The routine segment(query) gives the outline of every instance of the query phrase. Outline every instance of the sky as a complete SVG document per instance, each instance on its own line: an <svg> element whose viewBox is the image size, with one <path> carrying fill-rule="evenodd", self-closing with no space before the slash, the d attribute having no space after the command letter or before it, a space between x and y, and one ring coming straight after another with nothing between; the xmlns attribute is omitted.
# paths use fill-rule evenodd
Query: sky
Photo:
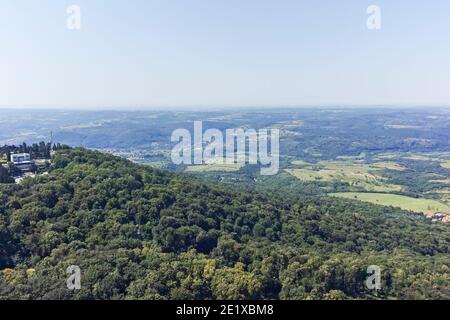
<svg viewBox="0 0 450 320"><path fill-rule="evenodd" d="M210 108L228 106L321 106L349 105L450 106L450 0L377 0L103 0L0 0L0 107L78 107L88 108L177 107L190 106ZM367 26L367 7L377 5L381 11L381 30L370 30ZM72 31L67 26L69 4L80 7L81 29Z"/></svg>

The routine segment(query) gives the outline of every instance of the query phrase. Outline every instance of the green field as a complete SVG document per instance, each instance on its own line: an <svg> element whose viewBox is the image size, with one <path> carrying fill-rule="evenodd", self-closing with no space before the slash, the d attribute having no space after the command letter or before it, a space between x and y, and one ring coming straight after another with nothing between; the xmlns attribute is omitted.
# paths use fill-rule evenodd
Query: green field
<svg viewBox="0 0 450 320"><path fill-rule="evenodd" d="M355 161L321 161L317 164L310 164L297 160L292 162L293 165L301 166L301 168L286 169L286 171L300 180L312 182L331 182L336 181L348 183L352 191L358 191L362 189L366 191L381 192L385 192L402 191L402 186L389 183L381 174L382 170L386 169L402 171L406 168L394 162L379 162L371 164L366 164Z"/></svg>
<svg viewBox="0 0 450 320"><path fill-rule="evenodd" d="M309 166L307 165L311 166L312 164L307 162L303 160L295 160L291 162L293 165L304 166Z"/></svg>
<svg viewBox="0 0 450 320"><path fill-rule="evenodd" d="M429 180L429 182L438 183L446 184L450 184L450 178L445 178L447 179L441 179L437 180L439 179L433 180Z"/></svg>
<svg viewBox="0 0 450 320"><path fill-rule="evenodd" d="M334 193L329 195L333 196L343 198L353 199L376 204L387 206L391 206L400 208L406 210L425 213L426 214L430 214L438 212L441 212L450 214L450 207L435 200L427 199L418 199L405 196L390 194L369 193L348 192L344 193Z"/></svg>
<svg viewBox="0 0 450 320"><path fill-rule="evenodd" d="M441 166L445 168L450 169L450 160L445 160L441 161Z"/></svg>
<svg viewBox="0 0 450 320"><path fill-rule="evenodd" d="M235 172L240 170L240 168L244 165L238 164L207 164L203 165L198 165L188 166L185 170L185 172L197 173L214 172Z"/></svg>

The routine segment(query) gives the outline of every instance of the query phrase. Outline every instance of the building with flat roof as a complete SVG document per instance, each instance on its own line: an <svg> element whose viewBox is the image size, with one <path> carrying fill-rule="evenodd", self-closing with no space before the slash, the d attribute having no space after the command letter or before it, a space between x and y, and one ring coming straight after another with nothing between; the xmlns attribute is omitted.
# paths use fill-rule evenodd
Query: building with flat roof
<svg viewBox="0 0 450 320"><path fill-rule="evenodd" d="M19 154L11 154L11 162L15 165L17 165L29 163L31 162L31 158L29 153L21 153Z"/></svg>

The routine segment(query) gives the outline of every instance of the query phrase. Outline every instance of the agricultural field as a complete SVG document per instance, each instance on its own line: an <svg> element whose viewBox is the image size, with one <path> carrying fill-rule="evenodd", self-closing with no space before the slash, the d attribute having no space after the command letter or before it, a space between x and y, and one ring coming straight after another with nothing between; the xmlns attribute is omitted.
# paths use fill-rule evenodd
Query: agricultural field
<svg viewBox="0 0 450 320"><path fill-rule="evenodd" d="M441 202L446 204L450 206L450 188L446 186L445 186L442 188L436 189L432 191L425 193L425 196L428 197L432 198L437 199Z"/></svg>
<svg viewBox="0 0 450 320"><path fill-rule="evenodd" d="M433 161L438 162L443 168L450 169L450 154L445 152L441 153L387 153L378 155L374 158L375 160L392 159L400 159L416 161L429 161L427 162Z"/></svg>
<svg viewBox="0 0 450 320"><path fill-rule="evenodd" d="M429 180L429 182L444 184L450 184L450 178L440 177L440 179L437 179Z"/></svg>
<svg viewBox="0 0 450 320"><path fill-rule="evenodd" d="M386 206L390 206L397 207L402 209L416 212L420 212L426 214L433 214L439 212L450 214L450 206L444 204L436 200L428 199L418 199L400 195L390 194L371 193L353 192L345 192L343 193L334 193L329 196L352 199L363 201Z"/></svg>
<svg viewBox="0 0 450 320"><path fill-rule="evenodd" d="M407 170L407 168L395 162L391 161L389 162L376 162L372 164L368 165L370 169L376 169L385 170L385 169L389 170L393 170L402 171Z"/></svg>
<svg viewBox="0 0 450 320"><path fill-rule="evenodd" d="M380 174L383 169L397 170L401 171L407 169L402 166L394 162L380 162L372 164L365 164L358 160L352 161L321 161L316 164L309 164L297 159L291 163L301 168L294 168L286 169L287 172L300 180L310 182L331 182L336 181L348 183L352 190L361 190L379 192L389 192L402 191L402 186L390 183Z"/></svg>
<svg viewBox="0 0 450 320"><path fill-rule="evenodd" d="M330 161L319 161L313 164L300 160L291 161L292 168L285 169L290 174L303 182L320 182L323 189L328 189L329 195L350 198L382 205L398 207L403 209L430 214L438 212L450 213L450 177L447 169L450 169L449 153L384 153L365 159L361 156L347 157L338 157L338 160ZM339 182L347 183L349 187L324 187L323 184L330 186ZM374 162L367 164L367 159Z"/></svg>

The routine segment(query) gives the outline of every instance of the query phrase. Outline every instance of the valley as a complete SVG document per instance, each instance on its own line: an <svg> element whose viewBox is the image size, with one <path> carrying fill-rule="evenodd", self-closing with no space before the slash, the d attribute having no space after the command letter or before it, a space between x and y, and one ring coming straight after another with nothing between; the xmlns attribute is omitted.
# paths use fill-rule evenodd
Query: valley
<svg viewBox="0 0 450 320"><path fill-rule="evenodd" d="M231 111L187 112L182 110L172 111L81 111L30 111L27 116L6 109L0 116L0 143L37 142L53 133L55 140L68 145L85 147L114 154L138 163L187 174L226 184L237 184L264 190L276 189L295 194L328 194L350 192L375 193L402 196L423 201L436 201L442 206L450 205L450 112L445 109L434 108L424 109L397 109L379 108L369 109L329 108L305 109L269 109L259 112L249 109ZM260 175L254 165L216 163L199 165L174 165L170 158L171 147L170 134L178 128L193 128L194 121L202 121L204 130L215 128L223 130L241 127L260 129L269 127L280 129L280 173L272 179L266 179ZM434 210L424 210L419 205L420 211L431 215ZM385 202L383 196L377 203L390 205L390 201Z"/></svg>

